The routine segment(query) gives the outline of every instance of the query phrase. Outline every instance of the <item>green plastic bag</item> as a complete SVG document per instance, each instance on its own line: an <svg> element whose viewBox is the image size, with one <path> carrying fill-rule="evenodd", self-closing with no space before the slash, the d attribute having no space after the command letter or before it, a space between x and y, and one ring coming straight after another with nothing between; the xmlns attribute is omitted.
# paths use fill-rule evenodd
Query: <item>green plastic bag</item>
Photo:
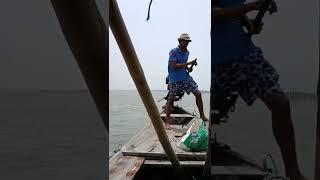
<svg viewBox="0 0 320 180"><path fill-rule="evenodd" d="M206 128L206 124L203 122L199 128L198 132L190 132L190 129L188 130L189 132L189 134L183 142L184 145L190 149L190 151L196 152L201 151L206 151L208 147L208 133ZM191 128L193 127L189 127Z"/></svg>

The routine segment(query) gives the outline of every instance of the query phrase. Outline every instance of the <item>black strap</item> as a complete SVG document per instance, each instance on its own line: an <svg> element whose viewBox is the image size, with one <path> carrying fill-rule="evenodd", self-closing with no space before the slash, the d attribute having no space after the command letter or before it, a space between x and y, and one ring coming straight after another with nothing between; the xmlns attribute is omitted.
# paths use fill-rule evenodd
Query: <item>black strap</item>
<svg viewBox="0 0 320 180"><path fill-rule="evenodd" d="M153 0L151 0L149 4L147 17L146 20L148 21L150 18L150 13L151 5Z"/></svg>

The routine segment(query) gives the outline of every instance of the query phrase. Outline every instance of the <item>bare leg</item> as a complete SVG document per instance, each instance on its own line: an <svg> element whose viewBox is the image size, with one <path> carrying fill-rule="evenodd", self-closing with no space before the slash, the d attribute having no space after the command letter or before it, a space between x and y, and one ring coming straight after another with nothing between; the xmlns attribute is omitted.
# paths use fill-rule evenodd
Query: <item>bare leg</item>
<svg viewBox="0 0 320 180"><path fill-rule="evenodd" d="M200 118L204 121L208 121L209 120L205 117L203 107L203 103L201 93L198 89L197 91L193 92L194 95L196 99L196 104L198 108L200 114Z"/></svg>
<svg viewBox="0 0 320 180"><path fill-rule="evenodd" d="M283 94L279 94L275 95L271 95L262 99L263 101L272 113L272 126L274 135L279 146L281 150L282 155L285 166L286 176L294 180L298 180L307 179L302 176L299 168L297 158L294 129L291 117L290 107L290 103L288 98Z"/></svg>
<svg viewBox="0 0 320 180"><path fill-rule="evenodd" d="M172 98L168 98L168 100L166 106L166 118L165 127L166 129L170 129L170 121L171 123L170 116L173 105L173 100Z"/></svg>

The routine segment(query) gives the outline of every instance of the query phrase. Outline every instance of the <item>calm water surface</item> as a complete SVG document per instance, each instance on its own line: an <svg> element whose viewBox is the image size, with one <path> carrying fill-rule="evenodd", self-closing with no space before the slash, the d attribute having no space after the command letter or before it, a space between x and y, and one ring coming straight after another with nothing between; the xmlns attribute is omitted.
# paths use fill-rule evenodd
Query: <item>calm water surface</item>
<svg viewBox="0 0 320 180"><path fill-rule="evenodd" d="M260 162L266 153L270 153L275 159L279 170L283 173L283 166L280 152L272 133L271 122L271 115L262 102L258 100L252 107L247 107L243 100L238 100L236 107L236 112L231 114L230 122L216 128L218 138L225 143L229 144L232 148L256 161ZM138 94L137 91L109 91L109 112L110 124L109 155L112 155L114 150L121 144L124 144L145 126L149 121L146 111ZM314 96L310 95L295 95L290 96L292 109L292 113L296 135L296 140L300 166L303 172L312 179L314 170L314 151L316 112L316 100ZM185 109L189 111L198 113L193 94L185 97L178 104ZM208 114L209 100L209 93L203 93L203 97L205 113ZM152 91L155 100L159 100L166 95L166 91ZM157 104L159 111L164 102L162 101Z"/></svg>

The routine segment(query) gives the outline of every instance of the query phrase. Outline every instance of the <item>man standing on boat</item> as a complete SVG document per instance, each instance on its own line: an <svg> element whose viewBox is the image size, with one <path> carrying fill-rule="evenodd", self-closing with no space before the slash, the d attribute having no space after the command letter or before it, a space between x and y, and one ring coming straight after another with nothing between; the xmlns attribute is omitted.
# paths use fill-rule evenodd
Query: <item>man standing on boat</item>
<svg viewBox="0 0 320 180"><path fill-rule="evenodd" d="M285 165L286 176L293 180L302 180L306 179L302 174L299 168L297 159L295 143L295 138L290 109L290 103L288 98L278 84L279 76L277 72L269 62L265 60L261 49L253 44L249 35L244 30L243 25L249 24L248 29L250 34L259 34L262 24L258 27L254 27L251 20L250 22L245 14L251 11L260 10L265 0L259 0L255 2L246 3L245 0L213 0L211 4L212 8L211 14L212 22L212 63L212 87L215 92L219 92L230 93L236 91L250 107L257 98L260 98L272 113L272 125L275 138L280 147Z"/></svg>
<svg viewBox="0 0 320 180"><path fill-rule="evenodd" d="M208 121L204 114L202 98L201 92L198 89L198 85L189 74L187 71L188 66L193 64L197 61L195 60L188 62L189 52L187 48L188 44L192 41L187 33L182 33L178 39L179 45L175 48L171 50L169 54L168 69L170 87L169 89L168 100L166 108L166 117L165 128L170 130L170 117L172 106L173 108L174 97L179 96L180 92L185 92L188 94L193 93L196 99L196 104L199 110L200 118L204 121Z"/></svg>

